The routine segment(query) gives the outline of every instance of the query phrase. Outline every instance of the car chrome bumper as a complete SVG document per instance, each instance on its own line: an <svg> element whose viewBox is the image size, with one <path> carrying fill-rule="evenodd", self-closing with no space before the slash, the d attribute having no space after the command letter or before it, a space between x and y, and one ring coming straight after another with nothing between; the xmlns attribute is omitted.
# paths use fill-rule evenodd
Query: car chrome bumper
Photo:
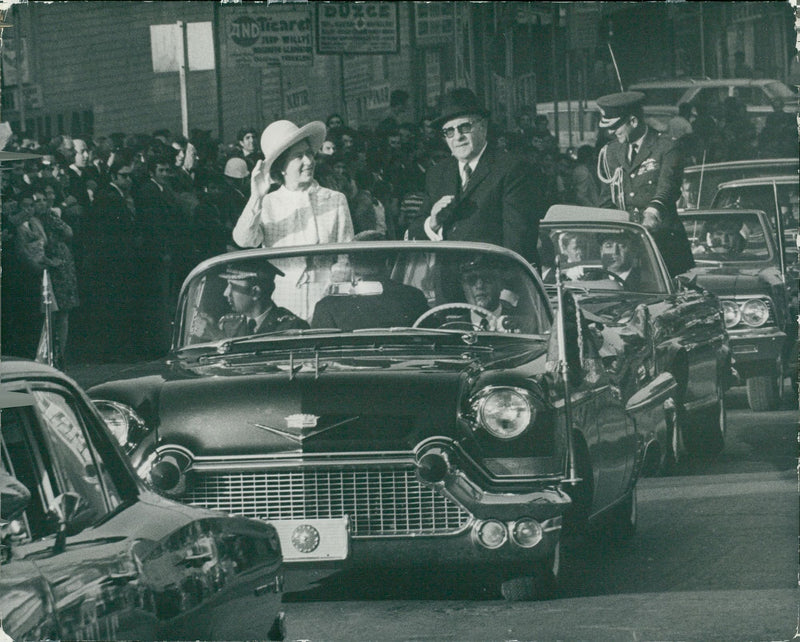
<svg viewBox="0 0 800 642"><path fill-rule="evenodd" d="M730 330L729 335L732 354L735 362L735 367L740 376L744 378L759 374L773 374L775 363L783 357L787 338L787 334L775 328L766 328L764 329Z"/></svg>

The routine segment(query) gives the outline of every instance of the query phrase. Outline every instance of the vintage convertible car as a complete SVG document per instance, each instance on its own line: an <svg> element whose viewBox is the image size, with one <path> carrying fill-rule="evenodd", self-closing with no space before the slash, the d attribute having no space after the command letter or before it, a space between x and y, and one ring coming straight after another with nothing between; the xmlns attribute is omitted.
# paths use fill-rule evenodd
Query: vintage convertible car
<svg viewBox="0 0 800 642"><path fill-rule="evenodd" d="M562 522L578 528L601 521L620 533L631 533L636 519L635 486L643 452L640 424L668 421L663 405L677 390L671 375L643 377L624 401L599 360L590 333L579 332L579 313L569 296L563 308L568 321L554 323L550 304L537 273L515 253L488 244L364 241L348 244L234 252L202 262L187 278L180 297L170 359L97 386L90 391L130 453L139 473L162 493L186 503L268 520L280 530L286 563L368 566L445 564L486 570L486 580L511 600L551 595L559 569Z"/></svg>
<svg viewBox="0 0 800 642"><path fill-rule="evenodd" d="M543 263L547 256L558 257L562 277L567 287L575 293L585 314L591 314L602 345L600 350L609 370L615 370L622 387L636 385L659 373L671 373L679 387L675 400L675 421L659 426L663 431L646 434L645 472L669 470L684 450L698 456L718 454L724 446L726 415L724 393L731 380L731 355L719 303L714 295L691 284L684 278L670 279L657 246L645 228L629 221L627 212L558 204L549 210L541 225L540 239L551 251L542 251ZM545 271L545 283L553 280L550 271Z"/></svg>
<svg viewBox="0 0 800 642"><path fill-rule="evenodd" d="M750 409L760 411L777 409L784 399L784 378L796 374L796 323L791 312L792 290L796 288L780 269L782 263L776 241L777 236L763 210L695 210L680 215L691 241L696 266L690 273L699 284L715 293L721 300L725 322L729 333L736 371L746 384Z"/></svg>
<svg viewBox="0 0 800 642"><path fill-rule="evenodd" d="M0 639L29 640L60 639L97 640L234 639L284 639L285 631L281 600L283 573L279 538L275 529L263 522L180 505L145 489L88 397L70 379L49 366L27 361L3 359L1 366L0 403L2 414L0 457Z"/></svg>

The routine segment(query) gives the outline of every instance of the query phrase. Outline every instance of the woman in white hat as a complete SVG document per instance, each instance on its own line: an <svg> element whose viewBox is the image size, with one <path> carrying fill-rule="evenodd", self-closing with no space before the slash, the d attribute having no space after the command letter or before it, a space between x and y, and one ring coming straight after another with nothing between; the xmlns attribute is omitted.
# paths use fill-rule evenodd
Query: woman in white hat
<svg viewBox="0 0 800 642"><path fill-rule="evenodd" d="M272 122L262 133L260 145L265 158L258 161L251 175L251 196L233 230L233 240L241 247L274 247L351 241L353 237L353 227L345 195L320 186L314 179L314 157L325 139L326 129L322 122L316 121L300 127L287 120ZM313 304L329 282L329 266L307 266L304 261L286 259L281 262L281 268L287 275L276 284L275 300L306 319L311 317Z"/></svg>

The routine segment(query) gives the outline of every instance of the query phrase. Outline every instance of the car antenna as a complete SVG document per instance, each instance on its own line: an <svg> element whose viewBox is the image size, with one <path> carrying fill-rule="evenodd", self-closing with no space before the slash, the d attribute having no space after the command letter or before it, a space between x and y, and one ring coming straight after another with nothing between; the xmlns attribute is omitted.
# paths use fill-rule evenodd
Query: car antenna
<svg viewBox="0 0 800 642"><path fill-rule="evenodd" d="M611 43L611 39L613 36L613 25L611 21L609 21L609 27L607 44L620 88L621 93L625 91L623 85L613 49Z"/></svg>
<svg viewBox="0 0 800 642"><path fill-rule="evenodd" d="M705 148L703 151L703 156L701 164L700 175L698 190L697 201L695 205L697 210L700 206L703 182L707 150Z"/></svg>
<svg viewBox="0 0 800 642"><path fill-rule="evenodd" d="M558 369L563 387L565 416L566 442L568 454L568 466L567 479L563 479L563 483L576 484L581 481L577 474L572 431L571 400L571 394L569 382L569 372L566 349L565 314L564 288L561 278L560 257L557 255L555 263L555 276L557 296L557 310L556 327L558 350ZM578 314L576 305L576 316ZM576 320L580 323L580 319Z"/></svg>

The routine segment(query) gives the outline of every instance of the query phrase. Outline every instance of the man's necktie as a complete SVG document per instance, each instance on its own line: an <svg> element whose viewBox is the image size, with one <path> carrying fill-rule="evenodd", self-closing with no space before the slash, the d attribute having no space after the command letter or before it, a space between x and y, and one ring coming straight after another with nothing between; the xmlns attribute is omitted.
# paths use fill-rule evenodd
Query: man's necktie
<svg viewBox="0 0 800 642"><path fill-rule="evenodd" d="M463 170L464 175L464 179L462 185L462 189L466 187L471 177L473 170L469 164L465 164Z"/></svg>
<svg viewBox="0 0 800 642"><path fill-rule="evenodd" d="M629 149L628 158L629 162L632 162L636 155L638 150L638 145L634 143L629 145Z"/></svg>
<svg viewBox="0 0 800 642"><path fill-rule="evenodd" d="M256 327L256 323L255 319L250 318L247 322L247 327L250 334L254 334Z"/></svg>

